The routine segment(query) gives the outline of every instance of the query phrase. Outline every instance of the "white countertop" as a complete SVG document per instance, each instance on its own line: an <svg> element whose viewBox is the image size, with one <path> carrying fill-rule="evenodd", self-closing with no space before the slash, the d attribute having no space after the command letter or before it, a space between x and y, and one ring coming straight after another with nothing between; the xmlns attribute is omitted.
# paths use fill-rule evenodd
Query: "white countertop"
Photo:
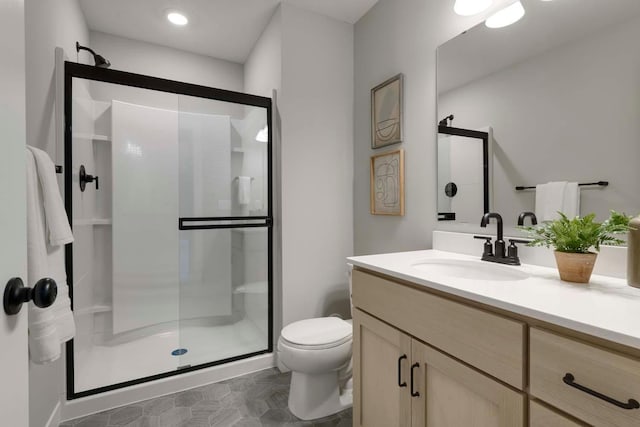
<svg viewBox="0 0 640 427"><path fill-rule="evenodd" d="M640 290L627 286L626 280L603 276L593 275L589 284L575 284L561 281L556 269L531 265L513 266L498 266L502 268L515 269L526 273L531 277L516 281L493 281L464 279L430 273L416 269L413 264L432 259L463 260L479 261L479 257L434 250L419 251L352 257L347 259L356 266L481 303L614 342L640 349Z"/></svg>

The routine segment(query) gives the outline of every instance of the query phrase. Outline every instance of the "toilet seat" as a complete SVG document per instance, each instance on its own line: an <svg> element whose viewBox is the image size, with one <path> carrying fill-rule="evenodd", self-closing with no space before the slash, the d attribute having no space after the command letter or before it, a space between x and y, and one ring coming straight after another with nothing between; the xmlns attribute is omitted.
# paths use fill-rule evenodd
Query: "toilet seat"
<svg viewBox="0 0 640 427"><path fill-rule="evenodd" d="M307 319L292 323L284 328L281 333L281 340L288 346L295 348L306 350L317 350L333 348L352 341L352 325L348 322L336 317L325 317L321 318Z"/></svg>

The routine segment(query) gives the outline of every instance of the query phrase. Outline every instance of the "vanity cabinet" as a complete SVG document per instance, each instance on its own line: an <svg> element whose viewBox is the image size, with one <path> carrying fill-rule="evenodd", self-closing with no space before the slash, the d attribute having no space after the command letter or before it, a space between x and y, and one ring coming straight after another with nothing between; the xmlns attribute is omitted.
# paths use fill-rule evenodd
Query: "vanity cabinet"
<svg viewBox="0 0 640 427"><path fill-rule="evenodd" d="M530 328L530 394L592 425L603 426L640 426L640 403L636 400L640 395L640 361L625 356L609 350L536 328Z"/></svg>
<svg viewBox="0 0 640 427"><path fill-rule="evenodd" d="M492 427L517 427L640 426L640 361L639 352L621 353L619 346L565 329L504 311L426 288L401 279L394 279L356 268L353 272L354 366L354 427L457 427L461 426Z"/></svg>
<svg viewBox="0 0 640 427"><path fill-rule="evenodd" d="M588 425L579 423L559 414L536 401L531 401L529 409L530 417L529 427L584 427Z"/></svg>
<svg viewBox="0 0 640 427"><path fill-rule="evenodd" d="M354 372L354 400L353 423L354 427L387 427L391 426L406 427L411 426L411 397L408 391L408 376L411 360L411 337L392 327L354 308L353 312L354 348L353 368Z"/></svg>
<svg viewBox="0 0 640 427"><path fill-rule="evenodd" d="M470 368L399 330L359 310L354 308L354 426L371 427L417 427L430 426L435 427L460 426L513 427L524 426L525 397L512 389Z"/></svg>

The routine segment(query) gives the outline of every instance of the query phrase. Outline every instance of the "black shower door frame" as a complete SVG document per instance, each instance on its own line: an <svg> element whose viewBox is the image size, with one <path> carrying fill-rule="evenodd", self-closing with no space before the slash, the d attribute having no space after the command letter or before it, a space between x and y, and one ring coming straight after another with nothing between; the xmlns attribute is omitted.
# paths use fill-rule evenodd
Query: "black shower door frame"
<svg viewBox="0 0 640 427"><path fill-rule="evenodd" d="M185 230L231 229L236 228L259 227L268 229L268 346L265 350L199 365L186 367L176 370L80 392L75 392L74 381L74 339L66 343L66 388L67 400L72 400L194 371L216 366L273 352L273 209L272 144L273 135L272 116L272 102L271 98L144 75L65 61L64 72L64 118L65 122L64 173L65 205L69 223L73 225L72 204L73 183L72 172L72 110L73 78L80 78L95 81L208 99L257 107L266 108L268 128L267 160L268 204L267 216L251 217L178 218L177 229ZM65 265L72 310L73 308L73 242L65 246ZM211 222L222 222L212 226ZM241 221L234 225L232 221Z"/></svg>

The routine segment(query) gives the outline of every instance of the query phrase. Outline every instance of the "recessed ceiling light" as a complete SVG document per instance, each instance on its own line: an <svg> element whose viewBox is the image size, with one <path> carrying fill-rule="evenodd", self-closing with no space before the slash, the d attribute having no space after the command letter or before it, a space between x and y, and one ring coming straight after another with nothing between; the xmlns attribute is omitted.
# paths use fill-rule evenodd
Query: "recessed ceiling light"
<svg viewBox="0 0 640 427"><path fill-rule="evenodd" d="M494 0L456 0L454 7L454 12L459 15L464 16L468 16L475 15L489 8Z"/></svg>
<svg viewBox="0 0 640 427"><path fill-rule="evenodd" d="M173 24L179 26L183 26L187 24L189 22L187 17L183 14L179 12L173 11L171 11L167 13L167 19Z"/></svg>
<svg viewBox="0 0 640 427"><path fill-rule="evenodd" d="M485 22L485 25L490 28L500 28L508 26L520 20L525 14L525 10L521 2L519 0L491 15Z"/></svg>

